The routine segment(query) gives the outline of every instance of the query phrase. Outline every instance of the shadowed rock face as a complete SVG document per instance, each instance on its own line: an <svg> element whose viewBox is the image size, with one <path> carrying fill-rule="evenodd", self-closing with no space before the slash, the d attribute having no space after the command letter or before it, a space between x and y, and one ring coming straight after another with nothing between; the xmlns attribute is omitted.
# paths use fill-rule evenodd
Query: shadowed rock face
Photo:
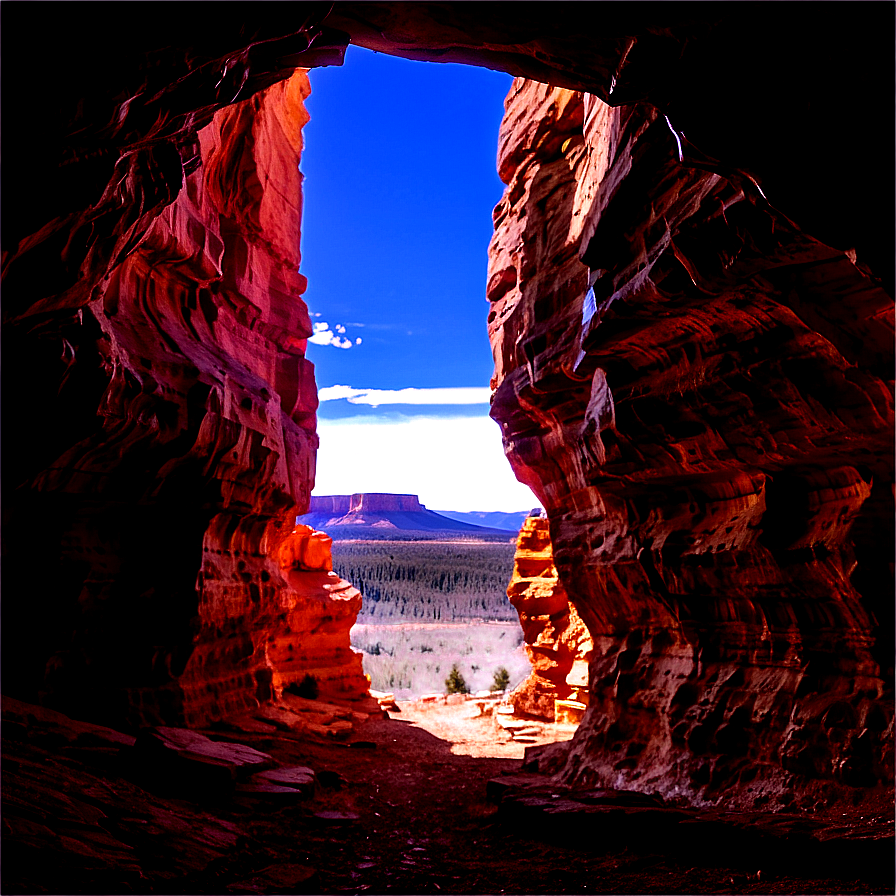
<svg viewBox="0 0 896 896"><path fill-rule="evenodd" d="M518 79L507 100L498 164L508 190L495 212L496 230L490 253L491 338L496 354L496 391L491 414L502 424L508 458L545 503L559 578L594 639L589 710L564 765L565 777L582 783L654 789L698 801L734 800L746 805L797 798L808 802L884 782L892 776L892 671L886 623L891 616L892 396L886 380L893 302L865 266L809 235L767 201L749 176L698 154L649 106L612 108L595 97Z"/></svg>
<svg viewBox="0 0 896 896"><path fill-rule="evenodd" d="M482 64L552 84L516 81L500 138L499 169L509 188L497 210L487 289L496 369L493 414L502 424L510 463L547 507L558 575L594 639L590 709L565 765L565 777L747 803L859 794L892 777L892 335L885 326L892 309L892 7L885 4L822 4L809 16L784 14L780 4L603 4L598 28L577 4L338 4L248 5L228 17L191 24L129 11L113 41L72 3L54 8L53 28L38 27L39 4L4 10L6 72L16 70L15 88L4 91L4 681L10 691L93 717L199 721L267 696L293 590L275 556L313 485L315 388L303 341L310 334L299 267L301 100L308 83L293 70L339 60L346 40L414 58ZM307 668L321 668L309 629L295 633ZM23 35L41 33L41 65L34 61Z"/></svg>
<svg viewBox="0 0 896 896"><path fill-rule="evenodd" d="M5 611L10 630L40 632L37 638L9 637L3 654L6 689L97 719L197 724L257 705L283 677L282 667L319 677L321 694L363 690L367 687L347 640L354 615L320 582L299 590L269 554L292 530L296 506L306 506L314 477L317 395L312 366L303 355L312 328L300 297L301 151L308 81L295 56L271 66L288 49L305 50L317 33L312 27L270 43L232 35L203 56L216 35L179 52L174 47L121 60L111 76L130 89L125 102L81 72L85 101L65 108L71 133L63 143L38 148L63 155L50 170L61 189L80 174L84 206L46 223L41 233L5 246L4 360L17 382L5 377L4 549ZM104 186L90 159L111 155L112 180ZM44 203L76 203L70 189ZM37 596L32 579L39 568L41 585Z"/></svg>

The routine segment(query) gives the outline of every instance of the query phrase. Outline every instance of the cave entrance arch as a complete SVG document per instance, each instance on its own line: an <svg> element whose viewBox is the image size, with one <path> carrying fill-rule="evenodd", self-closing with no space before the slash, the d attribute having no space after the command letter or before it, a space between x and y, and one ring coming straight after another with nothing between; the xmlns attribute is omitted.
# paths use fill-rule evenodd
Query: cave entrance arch
<svg viewBox="0 0 896 896"><path fill-rule="evenodd" d="M288 516L306 502L314 448L314 383L295 333L312 330L286 298L301 292L291 246L259 238L279 211L262 187L275 161L261 138L298 111L284 77L295 67L336 60L348 39L388 52L488 65L594 95L619 112L616 148L632 145L638 161L589 207L596 236L583 247L595 300L582 345L550 339L537 325L573 308L581 336L580 284L535 295L507 344L508 374L496 390L495 413L508 426L511 461L538 486L549 513L560 575L614 600L583 603L590 630L606 633L606 668L592 669L592 687L608 708L631 703L680 650L698 655L696 681L653 703L661 740L638 740L646 713L624 713L596 730L579 766L597 778L650 771L708 800L729 783L749 802L740 767L714 761L724 745L769 774L770 793L833 780L832 794L891 780L892 712L876 705L891 689L892 659L877 622L893 612L890 598L892 430L888 423L892 342L880 334L892 304L892 227L880 226L876 186L892 175L892 133L880 122L878 84L890 84L890 46L867 49L890 32L877 5L825 6L810 21L778 22L754 6L608 5L597 36L584 30L576 7L416 4L405 6L304 7L295 31L274 22L260 4L239 23L223 20L170 40L167 22L147 22L109 51L74 12L48 40L59 67L33 70L25 89L3 101L13 131L33 136L9 145L4 176L4 353L29 390L4 378L5 429L35 436L4 444L5 613L15 629L48 633L36 650L24 640L3 658L15 686L35 697L57 673L75 697L97 694L90 712L182 717L238 706L269 689L254 632L285 585L269 559L287 542ZM673 374L649 403L620 400L620 384L636 382L640 371L630 299L656 273L659 305L670 295L705 301L709 230L683 235L660 213L646 227L624 195L657 189L644 164L673 165L682 133L712 159L688 152L689 170L726 180L746 198L692 223L744 240L725 247L715 279L739 272L774 305L777 323L751 342L759 364L778 366L761 399L790 394L804 422L823 419L829 430L790 447L781 461L769 442L749 462L729 446L741 466L662 479L630 505L601 482L601 465L616 463L627 438L648 468L668 451L669 396L692 396L700 381ZM734 642L765 619L814 642L810 657L784 636L769 639L762 664L787 671L757 741L753 641ZM796 586L796 606L753 600L733 611L713 580L731 559ZM849 108L871 136L839 147L841 165L864 186L832 197L817 187L829 177L827 108ZM650 509L674 495L668 519L710 519L726 501L746 508L733 522L672 539ZM732 542L758 529L762 487L766 506L783 505L800 524L732 555ZM599 532L589 524L597 487L604 487L599 519L628 519L621 529ZM661 637L682 606L692 620L672 646ZM197 590L194 565L145 562L180 552L203 558ZM770 211L750 189L755 171L776 206ZM830 645L829 632L848 634L849 663ZM696 438L700 420L685 419L673 438ZM770 428L752 417L742 428L754 440ZM33 570L40 570L44 602L31 600ZM723 341L737 307L706 340ZM60 114L32 115L48 96ZM711 691L708 715L688 714ZM625 255L640 245L651 268ZM807 351L792 357L787 329ZM777 64L758 70L756 47ZM841 698L858 709L827 714ZM629 756L614 758L630 742L643 745ZM632 633L628 611L645 616ZM51 181L38 198L29 186ZM695 175L695 192L713 185Z"/></svg>

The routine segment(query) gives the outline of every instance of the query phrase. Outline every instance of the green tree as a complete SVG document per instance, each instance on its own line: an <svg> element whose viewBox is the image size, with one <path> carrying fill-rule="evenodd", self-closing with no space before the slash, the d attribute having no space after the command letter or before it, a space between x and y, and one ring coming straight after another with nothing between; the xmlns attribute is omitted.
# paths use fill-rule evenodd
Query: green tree
<svg viewBox="0 0 896 896"><path fill-rule="evenodd" d="M502 666L494 673L493 683L490 690L495 691L504 691L509 687L510 681L510 677L507 669Z"/></svg>
<svg viewBox="0 0 896 896"><path fill-rule="evenodd" d="M458 668L457 664L454 664L447 678L445 679L446 693L451 694L469 694L470 690Z"/></svg>

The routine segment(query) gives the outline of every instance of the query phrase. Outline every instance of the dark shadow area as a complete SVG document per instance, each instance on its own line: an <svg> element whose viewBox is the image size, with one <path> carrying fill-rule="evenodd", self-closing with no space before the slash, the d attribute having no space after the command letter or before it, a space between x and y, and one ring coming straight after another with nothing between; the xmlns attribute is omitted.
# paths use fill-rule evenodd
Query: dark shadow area
<svg viewBox="0 0 896 896"><path fill-rule="evenodd" d="M4 854L2 887L5 893L177 894L268 893L884 893L892 891L880 861L881 842L860 844L849 865L811 865L810 854L798 855L807 821L789 817L775 823L790 827L785 837L771 835L743 814L735 822L718 812L682 820L684 812L647 795L602 791L575 794L558 790L545 775L519 776L521 762L457 755L450 744L409 721L373 717L358 722L352 739L344 742L289 733L228 730L226 723L203 733L215 741L242 745L266 753L275 765L312 767L318 783L312 799L291 792L245 793L216 768L202 774L206 787L161 762L154 766L134 747L132 738L12 701L4 701Z"/></svg>

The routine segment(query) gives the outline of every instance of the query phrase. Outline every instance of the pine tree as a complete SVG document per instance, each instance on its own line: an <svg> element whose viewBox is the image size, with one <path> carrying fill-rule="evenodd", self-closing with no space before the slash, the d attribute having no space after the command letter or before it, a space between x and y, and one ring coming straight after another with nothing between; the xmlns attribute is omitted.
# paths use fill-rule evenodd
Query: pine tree
<svg viewBox="0 0 896 896"><path fill-rule="evenodd" d="M493 683L490 690L495 691L505 691L509 687L510 681L508 670L502 666L494 673Z"/></svg>
<svg viewBox="0 0 896 896"><path fill-rule="evenodd" d="M447 678L445 679L446 693L451 694L469 694L470 690L458 668L457 664L454 664Z"/></svg>

